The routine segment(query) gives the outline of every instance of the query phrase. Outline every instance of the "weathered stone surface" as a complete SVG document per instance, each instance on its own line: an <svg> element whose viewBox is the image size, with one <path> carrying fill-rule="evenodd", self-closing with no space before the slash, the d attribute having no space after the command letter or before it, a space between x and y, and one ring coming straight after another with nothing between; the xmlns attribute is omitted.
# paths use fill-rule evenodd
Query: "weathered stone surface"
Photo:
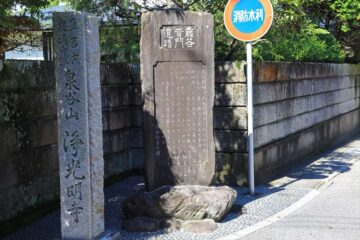
<svg viewBox="0 0 360 240"><path fill-rule="evenodd" d="M117 84L126 85L132 82L133 82L132 72L131 67L129 64L119 63L113 63L111 64L103 65L102 67L103 69L101 79L101 83L105 85Z"/></svg>
<svg viewBox="0 0 360 240"><path fill-rule="evenodd" d="M3 160L4 158L3 163L6 158L3 157L8 154L14 153L18 153L21 144L18 140L17 137L18 135L16 131L18 129L13 128L10 123L5 123L1 122L0 125L0 133L1 131L0 138L1 145L0 150L0 155Z"/></svg>
<svg viewBox="0 0 360 240"><path fill-rule="evenodd" d="M142 128L143 124L143 113L142 106L133 106L131 110L132 110L132 113L131 118L132 116L131 122L133 127L138 127Z"/></svg>
<svg viewBox="0 0 360 240"><path fill-rule="evenodd" d="M105 155L109 155L112 154L132 148L143 148L144 144L143 143L143 134L141 130L143 130L140 128L126 128L115 131L105 132L104 135L104 145L103 143Z"/></svg>
<svg viewBox="0 0 360 240"><path fill-rule="evenodd" d="M356 96L357 88L347 88L334 91L313 95L296 98L292 98L282 101L278 101L259 105L254 107L254 127L258 127L273 122L281 120L301 114L313 111L319 110L328 106L348 101L358 97ZM360 87L358 87L358 91L360 92Z"/></svg>
<svg viewBox="0 0 360 240"><path fill-rule="evenodd" d="M248 155L241 153L216 153L216 167L215 182L217 183L224 184L232 186L247 186L247 173L248 169L247 164Z"/></svg>
<svg viewBox="0 0 360 240"><path fill-rule="evenodd" d="M144 161L144 150L142 149L130 149L129 152L129 156L131 164L132 170L138 170L143 171Z"/></svg>
<svg viewBox="0 0 360 240"><path fill-rule="evenodd" d="M197 234L201 234L210 233L214 232L218 227L217 223L212 219L206 219L204 220L199 220L187 221L182 224L182 228L183 230Z"/></svg>
<svg viewBox="0 0 360 240"><path fill-rule="evenodd" d="M127 107L125 108L121 108L113 109L103 110L103 122L104 128L103 126L104 131L110 131L125 128L127 128L131 126L131 109Z"/></svg>
<svg viewBox="0 0 360 240"><path fill-rule="evenodd" d="M6 188L2 188L2 192L0 192L0 221L2 224L9 219L14 218L15 214L21 212L25 209L29 209L34 207L34 201L41 206L50 202L48 200L59 199L59 176L50 176L52 177L37 178L37 181L27 182L26 184L16 185Z"/></svg>
<svg viewBox="0 0 360 240"><path fill-rule="evenodd" d="M109 108L116 107L125 106L129 105L129 92L128 87L126 84L125 86L119 85L121 86L115 85L104 85L106 86L102 86L102 106L105 107Z"/></svg>
<svg viewBox="0 0 360 240"><path fill-rule="evenodd" d="M61 226L63 239L93 239L104 231L104 226L103 161L101 102L100 72L100 51L99 46L98 23L96 16L78 12L66 12L64 13L54 13L54 33L56 57L55 62L55 72L57 89L58 109L58 133L61 209Z"/></svg>
<svg viewBox="0 0 360 240"><path fill-rule="evenodd" d="M129 218L142 216L161 219L166 218L175 218L185 220L199 220L208 218L218 221L229 211L235 200L236 196L236 191L228 187L183 186L177 186L173 187L167 186L163 186L151 192L138 193L127 198L124 203L123 208L125 215Z"/></svg>
<svg viewBox="0 0 360 240"><path fill-rule="evenodd" d="M135 105L142 106L144 102L143 100L141 88L141 85L132 85L130 86L129 87L129 97L130 103L131 105Z"/></svg>
<svg viewBox="0 0 360 240"><path fill-rule="evenodd" d="M57 120L54 115L54 118L48 119L39 119L31 122L31 126L29 130L29 136L30 144L32 148L39 147L41 147L57 143L57 130L56 132L57 124Z"/></svg>
<svg viewBox="0 0 360 240"><path fill-rule="evenodd" d="M360 69L356 65L352 64L336 64L308 63L303 63L295 62L291 63L279 62L275 63L275 62L260 62L254 64L254 82L271 82L278 81L299 80L313 78L329 78L339 76L356 75L360 75Z"/></svg>
<svg viewBox="0 0 360 240"><path fill-rule="evenodd" d="M273 179L274 173L281 173L285 167L287 167L292 164L296 164L304 160L307 156L317 154L331 146L333 146L358 133L359 133L360 115L360 109L338 116L307 129L294 134L292 134L278 141L272 143L260 148L255 151L255 172L257 181L259 184L268 182Z"/></svg>
<svg viewBox="0 0 360 240"><path fill-rule="evenodd" d="M136 218L126 219L123 222L123 229L129 232L154 232L159 230L160 228L160 221L157 219L145 217L134 217Z"/></svg>
<svg viewBox="0 0 360 240"><path fill-rule="evenodd" d="M221 106L225 107L236 106L246 106L247 100L247 92L246 84L242 83L233 83L229 84L216 84L215 89L215 106Z"/></svg>
<svg viewBox="0 0 360 240"><path fill-rule="evenodd" d="M215 79L216 83L236 83L241 82L246 83L245 66L244 62L217 62L215 68Z"/></svg>
<svg viewBox="0 0 360 240"><path fill-rule="evenodd" d="M256 128L254 130L254 142L255 148L265 145L274 141L290 135L313 126L320 123L331 119L335 117L359 108L360 103L360 99L356 98L348 101L333 105L328 106L315 111L313 111L302 114L276 122Z"/></svg>
<svg viewBox="0 0 360 240"><path fill-rule="evenodd" d="M215 130L215 143L216 151L219 152L239 152L243 153L246 152L247 146L247 137L246 139L247 134L246 131L236 130L237 131L225 130Z"/></svg>
<svg viewBox="0 0 360 240"><path fill-rule="evenodd" d="M129 219L125 219L123 222L122 228L127 231L130 232L153 232L158 231L162 229L165 229L167 233L168 232L176 231L181 229L183 221L176 219L160 219L145 217L136 217Z"/></svg>
<svg viewBox="0 0 360 240"><path fill-rule="evenodd" d="M182 221L178 219L162 219L160 222L160 228L162 229L166 229L167 232L171 232L173 231L180 230L182 227L183 221Z"/></svg>
<svg viewBox="0 0 360 240"><path fill-rule="evenodd" d="M215 155L213 135L214 75L214 57L213 16L207 13L181 12L174 10L156 11L142 13L141 64L142 93L144 101L144 118L145 174L147 189L152 190L164 185L188 184L209 185L213 177L215 168Z"/></svg>
<svg viewBox="0 0 360 240"><path fill-rule="evenodd" d="M247 129L247 111L246 107L218 107L214 109L215 121L214 128L217 129Z"/></svg>
<svg viewBox="0 0 360 240"><path fill-rule="evenodd" d="M356 84L357 76L346 76L342 77L336 77L321 79L310 79L298 81L286 81L274 83L260 84L254 84L254 102L255 106L258 104L284 100L288 99L293 98L312 95L344 89L354 87Z"/></svg>
<svg viewBox="0 0 360 240"><path fill-rule="evenodd" d="M128 151L124 151L113 154L104 157L104 167L105 179L110 177L113 176L117 176L125 172L133 170L133 168L129 155Z"/></svg>
<svg viewBox="0 0 360 240"><path fill-rule="evenodd" d="M0 108L3 113L0 118L0 123L8 118L9 118L9 114L15 114L15 112L20 115L18 119L24 121L36 119L43 117L56 116L56 94L54 90L26 89L20 89L12 91L0 91ZM2 80L0 77L0 81L16 81L17 79L9 79Z"/></svg>
<svg viewBox="0 0 360 240"><path fill-rule="evenodd" d="M55 85L54 70L54 64L49 61L39 61L17 60L6 60L4 63L3 71L1 71L0 78L0 89L5 90L13 90L21 88L26 89L40 90L45 90L54 89Z"/></svg>

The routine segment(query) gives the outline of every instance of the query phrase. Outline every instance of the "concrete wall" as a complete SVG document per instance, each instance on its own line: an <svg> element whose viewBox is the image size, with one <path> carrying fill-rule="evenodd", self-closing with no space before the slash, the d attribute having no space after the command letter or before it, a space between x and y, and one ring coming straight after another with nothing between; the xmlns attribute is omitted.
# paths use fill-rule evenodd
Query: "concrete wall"
<svg viewBox="0 0 360 240"><path fill-rule="evenodd" d="M54 65L50 62L30 61L9 61L4 64L3 69L0 73L0 205L0 223L30 209L55 200L59 198L59 181L57 143L56 95L55 90ZM124 64L101 65L102 100L103 110L105 177L115 176L127 171L142 169L142 131L141 112L142 100L135 93L140 91L136 67Z"/></svg>
<svg viewBox="0 0 360 240"><path fill-rule="evenodd" d="M255 147L256 179L260 182L266 181L287 166L301 160L308 155L316 153L335 143L348 137L360 130L360 67L355 65L339 64L285 63L263 63L254 65L255 84L254 88L255 114ZM33 208L58 199L59 185L57 147L57 130L54 71L52 62L10 61L5 63L0 75L0 223ZM142 169L143 162L142 99L138 65L119 64L101 65L102 100L103 108L105 174L107 178L129 171ZM247 154L246 85L244 64L226 62L216 64L215 104L214 111L214 129L216 152L216 175L213 182L242 185L246 184L247 168Z"/></svg>
<svg viewBox="0 0 360 240"><path fill-rule="evenodd" d="M141 95L141 84L139 78L139 65L117 64L101 65L102 102L103 112L104 144L105 176L107 178L111 176L118 175L124 172L136 170L141 170L143 165L143 148L142 125L142 109L143 101Z"/></svg>
<svg viewBox="0 0 360 240"><path fill-rule="evenodd" d="M291 164L295 163L307 156L321 151L360 131L360 121L359 117L360 105L360 65L338 64L292 63L259 63L254 66L255 75L254 98L254 142L256 150L255 155L255 169L258 183L266 182L284 169Z"/></svg>
<svg viewBox="0 0 360 240"><path fill-rule="evenodd" d="M57 175L58 168L57 149L56 143L57 137L55 90L55 84L53 76L53 65L45 63L41 64L30 62L5 63L0 76L0 174L0 222L9 219L24 210L45 202L58 198L59 178Z"/></svg>
<svg viewBox="0 0 360 240"><path fill-rule="evenodd" d="M242 185L246 183L247 171L247 145L246 141L247 131L247 113L246 104L247 100L246 95L246 79L244 70L244 65L240 63L224 62L216 64L215 73L215 96L214 119L214 128L216 155L216 173L214 181L220 183Z"/></svg>
<svg viewBox="0 0 360 240"><path fill-rule="evenodd" d="M297 164L310 155L318 153L335 144L360 132L360 65L341 64L305 63L282 63L266 62L254 64L254 133L256 182L259 184L267 182L292 164ZM217 63L216 70L215 131L217 158L217 165L216 182L230 184L243 185L247 183L247 145L246 138L247 130L245 65L233 63Z"/></svg>

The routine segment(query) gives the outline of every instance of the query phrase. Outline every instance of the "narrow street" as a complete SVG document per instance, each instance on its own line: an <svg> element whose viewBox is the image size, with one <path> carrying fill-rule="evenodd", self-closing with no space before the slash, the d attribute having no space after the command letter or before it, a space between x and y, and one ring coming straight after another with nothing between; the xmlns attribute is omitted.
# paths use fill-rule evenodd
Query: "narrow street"
<svg viewBox="0 0 360 240"><path fill-rule="evenodd" d="M320 192L321 193L301 208L278 221L254 232L240 239L243 240L295 240L299 239L304 240L360 240L360 157L358 154L353 165L349 166L348 170L339 174ZM354 149L360 150L360 146L359 141L355 141L351 144Z"/></svg>

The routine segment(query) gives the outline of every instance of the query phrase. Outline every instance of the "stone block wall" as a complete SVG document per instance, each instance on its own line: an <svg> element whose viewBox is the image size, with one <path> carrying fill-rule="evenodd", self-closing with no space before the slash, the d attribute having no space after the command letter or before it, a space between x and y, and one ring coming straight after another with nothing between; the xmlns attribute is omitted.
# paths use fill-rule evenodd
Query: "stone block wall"
<svg viewBox="0 0 360 240"><path fill-rule="evenodd" d="M23 62L5 62L0 75L0 177L0 222L15 216L26 209L34 207L44 202L48 202L58 198L59 186L57 146L57 122L56 113L54 69L53 63Z"/></svg>
<svg viewBox="0 0 360 240"><path fill-rule="evenodd" d="M309 155L317 153L343 140L360 131L360 66L347 64L294 63L259 63L254 65L254 128L255 164L256 178L258 183L266 182L291 164L296 163Z"/></svg>
<svg viewBox="0 0 360 240"><path fill-rule="evenodd" d="M297 164L311 155L321 152L360 132L360 65L347 64L263 62L254 64L254 134L255 156L255 170L256 182L259 184L267 182L292 164ZM214 118L214 129L217 167L214 182L234 185L247 185L247 101L245 64L230 62L217 62L215 72L216 76Z"/></svg>
<svg viewBox="0 0 360 240"><path fill-rule="evenodd" d="M360 131L360 69L359 65L337 64L292 63L266 63L256 63L254 67L255 154L255 166L257 183L265 182L286 167L326 148ZM25 211L58 199L59 189L57 146L57 128L54 69L52 62L24 61L6 61L0 74L0 223L10 219ZM101 65L102 102L103 110L105 177L115 176L129 171L142 169L144 156L142 100L139 65L119 64ZM235 185L245 185L247 176L247 147L246 136L247 132L246 87L245 68L244 64L232 62L216 63L215 72L214 130L216 154L216 174L213 182Z"/></svg>
<svg viewBox="0 0 360 240"><path fill-rule="evenodd" d="M215 72L215 89L214 124L214 130L216 154L216 173L214 181L220 183L242 185L246 184L247 172L247 145L246 141L247 131L247 110L246 105L247 101L246 90L246 78L244 70L244 66L242 63L228 62L216 63Z"/></svg>
<svg viewBox="0 0 360 240"><path fill-rule="evenodd" d="M142 121L142 109L143 101L141 95L141 86L139 74L139 65L117 64L101 65L102 100L103 113L104 144L105 178L123 173L128 171L141 170L143 165L143 144Z"/></svg>
<svg viewBox="0 0 360 240"><path fill-rule="evenodd" d="M0 223L10 219L19 214L55 200L59 199L59 172L57 146L57 126L54 66L53 62L27 61L6 61L0 74L0 195ZM105 174L106 178L130 171L141 169L143 162L142 118L141 113L142 103L139 77L135 75L139 72L138 67L125 64L101 65L102 102L103 108L103 123Z"/></svg>

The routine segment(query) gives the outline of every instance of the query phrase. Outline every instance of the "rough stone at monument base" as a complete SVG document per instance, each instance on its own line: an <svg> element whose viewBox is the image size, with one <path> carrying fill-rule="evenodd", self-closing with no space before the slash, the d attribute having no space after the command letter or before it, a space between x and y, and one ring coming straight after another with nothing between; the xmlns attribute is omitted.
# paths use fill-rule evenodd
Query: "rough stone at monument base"
<svg viewBox="0 0 360 240"><path fill-rule="evenodd" d="M235 200L237 195L236 191L227 186L215 187L196 186L164 186L151 192L137 193L125 199L123 206L123 211L127 218L142 217L161 219L172 218L170 219L192 220L213 219L216 221L220 221L231 208Z"/></svg>

